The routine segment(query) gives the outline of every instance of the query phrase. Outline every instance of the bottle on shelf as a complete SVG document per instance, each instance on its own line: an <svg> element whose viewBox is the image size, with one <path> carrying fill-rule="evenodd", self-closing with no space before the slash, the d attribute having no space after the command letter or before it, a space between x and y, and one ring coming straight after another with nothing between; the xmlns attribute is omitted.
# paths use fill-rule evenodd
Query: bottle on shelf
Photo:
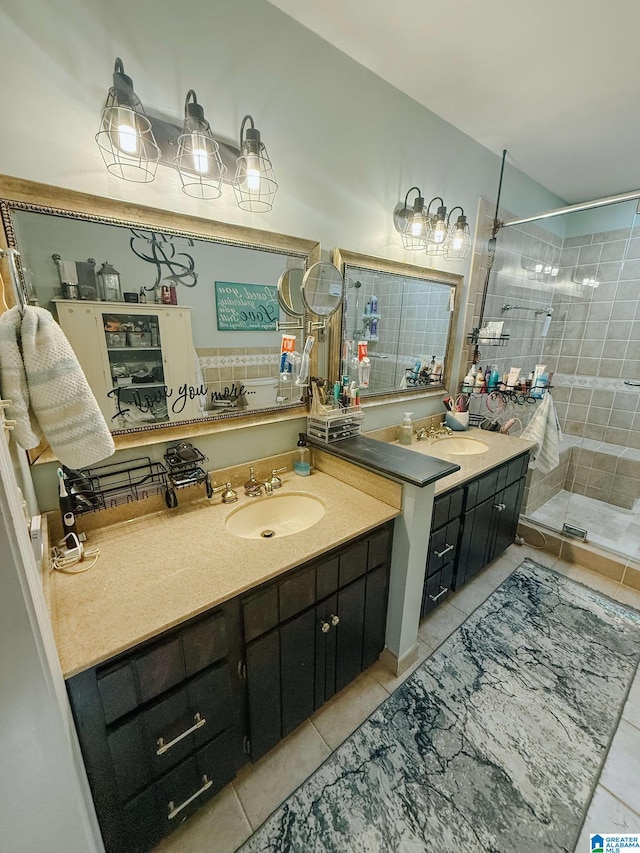
<svg viewBox="0 0 640 853"><path fill-rule="evenodd" d="M476 373L474 385L474 389L476 393L482 393L484 387L486 390L486 385L483 372L481 367L478 367L477 373Z"/></svg>
<svg viewBox="0 0 640 853"><path fill-rule="evenodd" d="M496 390L501 380L497 365L494 364L491 369L487 383L487 390L490 392Z"/></svg>
<svg viewBox="0 0 640 853"><path fill-rule="evenodd" d="M475 377L470 367L469 371L463 380L462 385L461 391L464 393L472 393L474 389L475 385Z"/></svg>

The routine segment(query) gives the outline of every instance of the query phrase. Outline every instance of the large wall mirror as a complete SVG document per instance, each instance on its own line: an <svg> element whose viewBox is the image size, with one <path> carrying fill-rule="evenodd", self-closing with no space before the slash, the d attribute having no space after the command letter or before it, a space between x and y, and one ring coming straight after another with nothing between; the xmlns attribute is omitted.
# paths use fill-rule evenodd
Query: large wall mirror
<svg viewBox="0 0 640 853"><path fill-rule="evenodd" d="M412 392L441 391L449 385L454 335L462 280L461 276L343 250L335 249L334 262L344 275L345 292L340 333L342 344L339 365L335 364L335 373L352 374L360 341L366 341L370 362L369 385L361 391L363 397L381 398Z"/></svg>
<svg viewBox="0 0 640 853"><path fill-rule="evenodd" d="M319 260L319 246L315 242L80 194L9 178L0 178L0 201L6 246L18 248L20 273L37 304L52 311L71 342L113 433L128 433L292 409L300 414L306 390L283 377L279 323L287 319L276 290L285 270L298 270L290 281L297 282L306 268ZM302 331L295 345L299 351L305 345Z"/></svg>

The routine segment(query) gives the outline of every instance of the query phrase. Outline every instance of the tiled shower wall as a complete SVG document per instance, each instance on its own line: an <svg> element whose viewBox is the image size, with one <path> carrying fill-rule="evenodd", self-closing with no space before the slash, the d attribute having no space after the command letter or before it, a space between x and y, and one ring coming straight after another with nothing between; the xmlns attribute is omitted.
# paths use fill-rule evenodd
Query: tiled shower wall
<svg viewBox="0 0 640 853"><path fill-rule="evenodd" d="M625 385L625 380L640 382L640 228L631 224L627 228L563 238L534 224L503 229L499 232L495 263L487 296L484 320L504 320L504 329L510 336L507 348L480 347L482 367L495 362L502 373L517 365L525 375L538 363L546 363L548 371L554 371L552 393L564 435L580 443L564 456L560 468L546 477L530 471L529 496L535 507L562 488L629 508L640 495L640 387ZM478 251L468 314L474 314L472 328L478 325L481 296L486 274L486 243L492 225L492 207L481 205ZM517 414L526 425L535 407L529 404L511 409L503 417ZM541 337L545 314L535 314L536 309L554 308L547 336ZM597 287L583 285L585 277L599 282ZM517 306L503 311L504 304Z"/></svg>
<svg viewBox="0 0 640 853"><path fill-rule="evenodd" d="M556 372L554 396L564 429L568 434L640 450L640 388L625 385L624 380L640 382L640 227L631 227L623 229L565 238L561 255L562 284L554 296L554 313L545 347L545 357ZM576 283L586 277L596 278L598 287L589 287Z"/></svg>
<svg viewBox="0 0 640 853"><path fill-rule="evenodd" d="M526 376L536 363L546 363L548 371L554 371L552 392L563 431L569 435L640 450L640 388L624 385L624 380L640 382L640 226L563 238L534 224L499 230L495 261L486 302L484 320L504 320L504 331L511 335L507 347L481 347L481 366L497 362L501 372L518 365ZM472 328L478 324L481 297L486 271L486 241L491 229L492 207L482 204L479 235L482 248L477 260L469 314L473 313ZM552 318L546 338L541 337L545 314L534 313L552 306ZM582 286L582 279L589 276L600 282L597 287ZM536 273L535 266L542 264L543 271ZM505 304L520 307L503 310ZM469 346L467 366L473 351Z"/></svg>

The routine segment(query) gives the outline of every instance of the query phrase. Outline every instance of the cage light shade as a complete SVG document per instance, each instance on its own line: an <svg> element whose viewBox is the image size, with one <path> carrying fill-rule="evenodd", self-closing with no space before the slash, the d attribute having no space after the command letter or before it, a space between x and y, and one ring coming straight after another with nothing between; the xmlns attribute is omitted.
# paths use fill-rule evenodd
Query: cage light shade
<svg viewBox="0 0 640 853"><path fill-rule="evenodd" d="M414 201L414 205L412 210L406 209L406 214L401 233L401 237L404 248L409 251L425 251L426 247L426 242L430 224L429 218L424 207L424 199L420 194Z"/></svg>
<svg viewBox="0 0 640 853"><path fill-rule="evenodd" d="M240 136L241 154L237 159L236 171L232 183L235 193L238 206L242 209L252 212L266 212L272 209L274 199L278 186L267 150L260 138L260 133L254 126L252 116L245 116L242 123ZM251 121L251 127L245 131L245 123Z"/></svg>
<svg viewBox="0 0 640 853"><path fill-rule="evenodd" d="M100 126L95 138L108 171L121 179L133 182L149 182L154 180L160 155L160 150L156 142L150 121L139 98L134 91L131 78L124 74L123 65L121 59L116 59L113 81L113 85L110 89L102 112Z"/></svg>
<svg viewBox="0 0 640 853"><path fill-rule="evenodd" d="M219 146L213 136L209 123L205 118L203 108L198 102L195 91L190 89L186 96L184 123L182 133L178 140L178 148L174 163L180 176L183 191L190 196L202 199L217 199L222 193L222 181L225 170L219 151Z"/></svg>
<svg viewBox="0 0 640 853"><path fill-rule="evenodd" d="M429 228L426 241L426 252L430 255L444 255L447 241L448 231L446 219L446 207L443 205L438 208L435 217L430 218Z"/></svg>
<svg viewBox="0 0 640 853"><path fill-rule="evenodd" d="M468 257L472 248L472 241L469 227L466 217L464 214L457 218L456 223L450 225L444 249L444 257L449 260L462 260Z"/></svg>

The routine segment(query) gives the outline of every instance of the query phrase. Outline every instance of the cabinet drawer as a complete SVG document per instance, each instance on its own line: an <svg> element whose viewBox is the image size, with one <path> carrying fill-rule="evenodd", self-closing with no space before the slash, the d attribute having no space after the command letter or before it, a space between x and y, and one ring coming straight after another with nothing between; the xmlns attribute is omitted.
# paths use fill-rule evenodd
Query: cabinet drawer
<svg viewBox="0 0 640 853"><path fill-rule="evenodd" d="M486 500L495 494L497 487L500 468L497 468L478 478L470 483L465 487L466 491L466 510L470 509Z"/></svg>
<svg viewBox="0 0 640 853"><path fill-rule="evenodd" d="M367 571L368 552L368 544L366 540L357 542L353 545L348 547L344 552L340 554L339 563L339 586L343 587L362 575Z"/></svg>
<svg viewBox="0 0 640 853"><path fill-rule="evenodd" d="M310 566L288 577L278 584L279 610L279 618L281 622L285 621L314 604L316 596L316 571L315 566Z"/></svg>
<svg viewBox="0 0 640 853"><path fill-rule="evenodd" d="M222 664L201 675L124 724L113 729L107 736L115 776L119 799L126 800L153 778L158 777L186 757L199 745L231 726L233 711L231 684L228 665Z"/></svg>
<svg viewBox="0 0 640 853"><path fill-rule="evenodd" d="M451 590L454 566L453 562L449 562L438 571L428 578L425 583L421 613L421 617L423 617L436 608L441 602L447 598Z"/></svg>
<svg viewBox="0 0 640 853"><path fill-rule="evenodd" d="M463 499L464 493L461 487L438 497L434 500L434 504L432 518L432 529L435 530L448 523L451 519L459 517L462 511Z"/></svg>
<svg viewBox="0 0 640 853"><path fill-rule="evenodd" d="M167 691L189 677L226 656L229 650L225 614L221 609L212 614L172 633L169 638L146 646L140 653L126 657L97 670L97 682L106 724L111 724L144 703Z"/></svg>
<svg viewBox="0 0 640 853"><path fill-rule="evenodd" d="M429 545L429 552L427 568L427 575L429 576L443 567L443 565L454 560L457 552L457 546L460 527L460 518L455 518L446 525L435 531L431 535Z"/></svg>
<svg viewBox="0 0 640 853"><path fill-rule="evenodd" d="M389 556L390 534L389 529L385 528L374 535L369 539L368 546L367 570L371 570L383 564L387 561Z"/></svg>
<svg viewBox="0 0 640 853"><path fill-rule="evenodd" d="M522 456L515 458L508 463L507 470L507 474L505 486L509 485L522 477L526 476L529 459L529 454L527 453Z"/></svg>

